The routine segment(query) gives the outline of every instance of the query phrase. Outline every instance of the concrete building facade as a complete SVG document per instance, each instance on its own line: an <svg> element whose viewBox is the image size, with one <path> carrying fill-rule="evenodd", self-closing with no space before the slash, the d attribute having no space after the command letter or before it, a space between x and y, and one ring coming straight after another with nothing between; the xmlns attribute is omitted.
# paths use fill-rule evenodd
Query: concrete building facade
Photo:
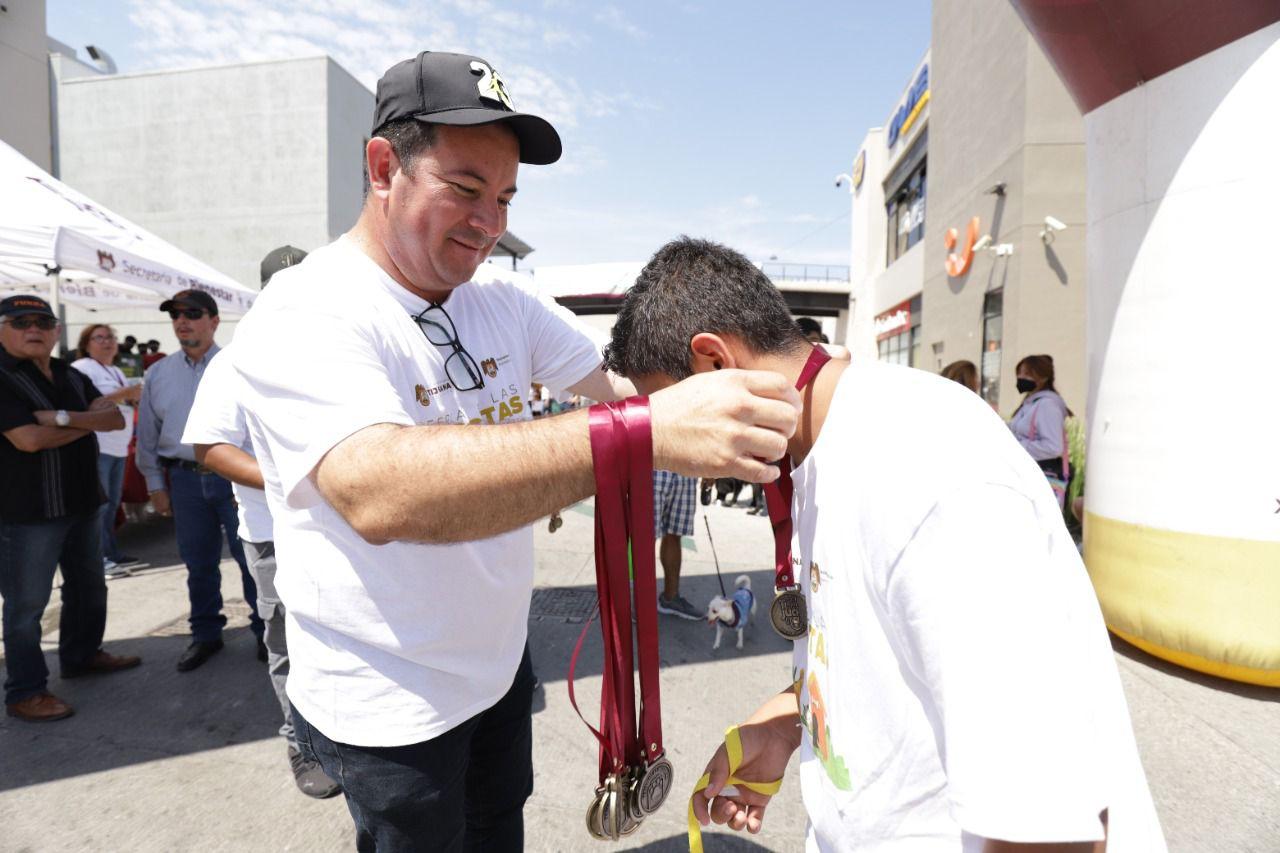
<svg viewBox="0 0 1280 853"><path fill-rule="evenodd" d="M362 154L373 109L373 94L329 57L247 63L207 68L113 75L77 74L75 62L55 55L56 156L61 180L247 285L257 285L259 261L269 250L286 243L310 250L330 242L354 224L363 202ZM141 339L156 337L169 352L174 343L167 318L157 311L95 312L71 308L67 318L73 340L82 323L102 319Z"/></svg>
<svg viewBox="0 0 1280 853"><path fill-rule="evenodd" d="M44 0L24 0L0 4L0 105L0 138L46 171L51 169L52 152L50 118L50 79L45 27L46 7Z"/></svg>
<svg viewBox="0 0 1280 853"><path fill-rule="evenodd" d="M1084 128L1079 112L1040 49L1005 0L938 0L933 6L932 47L911 77L882 128L870 129L855 156L851 254L851 321L848 345L857 354L937 372L952 361L967 360L978 366L982 395L1005 416L1018 404L1014 366L1025 355L1044 352L1054 356L1058 388L1078 415L1085 411L1084 296L1085 179ZM1068 226L1060 231L1045 228L1046 215ZM954 244L946 245L949 230L956 230Z"/></svg>

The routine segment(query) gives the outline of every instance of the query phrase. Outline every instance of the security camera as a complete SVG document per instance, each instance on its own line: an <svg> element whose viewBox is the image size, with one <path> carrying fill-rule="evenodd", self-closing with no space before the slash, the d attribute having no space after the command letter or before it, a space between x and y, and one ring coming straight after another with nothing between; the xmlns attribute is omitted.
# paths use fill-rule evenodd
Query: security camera
<svg viewBox="0 0 1280 853"><path fill-rule="evenodd" d="M1041 231L1039 235L1042 241L1047 245L1053 242L1055 233L1066 229L1067 225L1054 217L1050 215L1046 215L1044 219L1045 229Z"/></svg>
<svg viewBox="0 0 1280 853"><path fill-rule="evenodd" d="M973 246L973 251L981 251L986 249L991 245L993 241L990 234L986 234L978 239Z"/></svg>
<svg viewBox="0 0 1280 853"><path fill-rule="evenodd" d="M835 176L835 188L840 188L846 181L852 186L852 178L848 174L842 173Z"/></svg>

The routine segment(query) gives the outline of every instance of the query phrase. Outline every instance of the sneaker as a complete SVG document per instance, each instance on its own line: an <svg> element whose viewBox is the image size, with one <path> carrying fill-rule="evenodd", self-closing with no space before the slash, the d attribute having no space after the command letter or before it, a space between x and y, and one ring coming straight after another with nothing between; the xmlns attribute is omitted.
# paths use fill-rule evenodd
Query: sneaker
<svg viewBox="0 0 1280 853"><path fill-rule="evenodd" d="M104 559L104 576L109 579L127 577L131 575L130 571L122 565L109 559Z"/></svg>
<svg viewBox="0 0 1280 853"><path fill-rule="evenodd" d="M119 554L115 560L118 565L126 567L137 565L142 562L139 558L131 555Z"/></svg>
<svg viewBox="0 0 1280 853"><path fill-rule="evenodd" d="M700 621L705 615L683 597L678 595L672 599L667 599L660 592L657 603L657 610L661 613L672 615L691 620Z"/></svg>
<svg viewBox="0 0 1280 853"><path fill-rule="evenodd" d="M318 799L324 799L332 797L341 792L341 787L326 775L318 763L307 760L295 747L288 747L288 755L290 764L298 789L307 796Z"/></svg>

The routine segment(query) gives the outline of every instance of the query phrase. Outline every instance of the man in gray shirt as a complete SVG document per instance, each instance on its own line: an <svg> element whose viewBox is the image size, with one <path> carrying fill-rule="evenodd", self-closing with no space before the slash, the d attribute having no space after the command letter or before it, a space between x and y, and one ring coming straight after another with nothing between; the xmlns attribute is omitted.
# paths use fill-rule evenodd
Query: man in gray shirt
<svg viewBox="0 0 1280 853"><path fill-rule="evenodd" d="M257 638L259 660L266 661L262 621L252 604L258 597L238 535L237 510L230 482L196 462L192 446L180 442L204 370L219 349L213 339L220 320L216 302L204 291L185 290L161 304L160 309L169 313L181 350L154 364L147 374L139 410L136 462L145 478L155 509L163 515L174 515L179 554L187 566L192 642L177 663L178 670L184 672L197 668L223 647L221 635L227 620L222 613L220 561L224 536L241 573L245 601L250 602L251 626Z"/></svg>

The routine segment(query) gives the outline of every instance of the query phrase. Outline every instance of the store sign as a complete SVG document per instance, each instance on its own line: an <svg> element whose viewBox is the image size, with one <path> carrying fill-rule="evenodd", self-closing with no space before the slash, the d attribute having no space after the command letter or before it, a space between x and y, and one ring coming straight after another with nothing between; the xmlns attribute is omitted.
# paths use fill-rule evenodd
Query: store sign
<svg viewBox="0 0 1280 853"><path fill-rule="evenodd" d="M967 228L965 244L959 253L953 251L957 244L959 234L955 228L948 229L944 236L944 246L949 252L945 261L945 267L947 274L951 277L957 277L965 275L969 270L972 264L974 256L974 246L979 238L980 224L980 218L976 216L970 220Z"/></svg>
<svg viewBox="0 0 1280 853"><path fill-rule="evenodd" d="M893 148L901 135L907 133L915 123L930 98L929 80L928 75L929 68L926 63L921 69L916 81L908 92L906 99L899 107L890 123L887 139L887 147Z"/></svg>
<svg viewBox="0 0 1280 853"><path fill-rule="evenodd" d="M863 148L860 152L854 163L852 177L852 181L854 192L861 188L865 173L866 152Z"/></svg>
<svg viewBox="0 0 1280 853"><path fill-rule="evenodd" d="M910 299L881 314L876 316L874 320L874 328L877 342L909 330L911 326L911 318Z"/></svg>

